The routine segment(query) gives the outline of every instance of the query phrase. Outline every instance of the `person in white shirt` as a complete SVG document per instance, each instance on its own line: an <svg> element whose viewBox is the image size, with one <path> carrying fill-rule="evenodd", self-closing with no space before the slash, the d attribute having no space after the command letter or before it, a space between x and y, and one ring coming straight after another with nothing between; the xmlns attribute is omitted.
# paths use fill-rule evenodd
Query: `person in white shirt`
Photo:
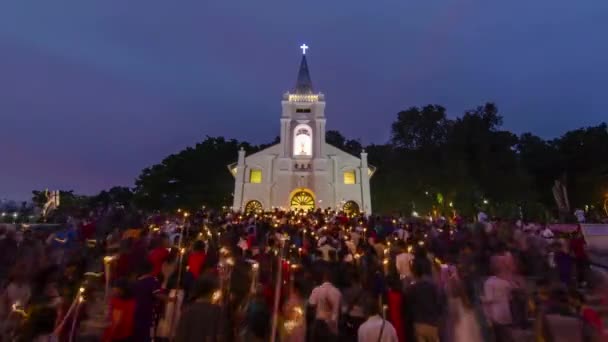
<svg viewBox="0 0 608 342"><path fill-rule="evenodd" d="M396 267L401 279L405 279L407 280L413 278L411 267L411 263L414 258L413 254L408 251L404 242L400 242L400 247L402 250L402 252L396 256Z"/></svg>
<svg viewBox="0 0 608 342"><path fill-rule="evenodd" d="M330 255L332 251L336 252L336 248L332 247L333 241L329 238L325 236L319 240L318 245L318 249L322 254L322 256L323 260L329 262L330 260Z"/></svg>
<svg viewBox="0 0 608 342"><path fill-rule="evenodd" d="M315 321L324 321L332 334L337 335L338 333L338 322L341 298L342 296L340 292L330 281L332 274L326 269L323 274L323 283L319 286L315 287L312 291L308 301L309 305L313 306L315 310ZM317 325L316 322L312 325Z"/></svg>
<svg viewBox="0 0 608 342"><path fill-rule="evenodd" d="M485 282L483 292L482 301L487 319L491 322L493 328L496 336L500 342L505 335L507 327L512 323L512 319L510 305L511 292L514 287L514 285L510 282L497 276L490 276Z"/></svg>
<svg viewBox="0 0 608 342"><path fill-rule="evenodd" d="M358 342L397 342L398 338L397 333L393 325L380 314L380 310L377 298L370 296L366 300L366 312L369 318L358 328Z"/></svg>

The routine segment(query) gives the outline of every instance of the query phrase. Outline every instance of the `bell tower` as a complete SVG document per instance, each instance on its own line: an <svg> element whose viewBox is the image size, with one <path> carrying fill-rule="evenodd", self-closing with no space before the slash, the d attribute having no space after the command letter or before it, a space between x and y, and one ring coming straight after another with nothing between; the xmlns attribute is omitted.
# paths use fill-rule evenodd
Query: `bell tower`
<svg viewBox="0 0 608 342"><path fill-rule="evenodd" d="M306 55L307 45L303 44L300 48L302 49L302 57L298 73L295 87L292 92L284 93L282 101L281 132L280 138L283 149L281 157L284 158L306 159L311 160L322 158L325 154L325 127L326 121L324 112L325 108L325 101L323 93L315 93L310 76Z"/></svg>

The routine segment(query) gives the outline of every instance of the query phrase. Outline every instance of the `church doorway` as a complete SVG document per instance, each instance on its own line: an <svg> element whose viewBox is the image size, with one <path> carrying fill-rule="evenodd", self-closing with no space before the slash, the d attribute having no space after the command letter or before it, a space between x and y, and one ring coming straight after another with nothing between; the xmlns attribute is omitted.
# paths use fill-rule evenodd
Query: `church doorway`
<svg viewBox="0 0 608 342"><path fill-rule="evenodd" d="M359 206L355 201L347 201L344 205L343 207L343 211L348 215L355 215L359 214L360 211Z"/></svg>
<svg viewBox="0 0 608 342"><path fill-rule="evenodd" d="M315 199L313 194L311 191L304 189L297 189L292 192L290 202L290 206L291 210L295 210L297 211L302 210L306 211L315 209Z"/></svg>
<svg viewBox="0 0 608 342"><path fill-rule="evenodd" d="M262 203L256 200L252 200L248 202L247 203L245 207L245 212L248 214L259 212L261 212L263 209Z"/></svg>

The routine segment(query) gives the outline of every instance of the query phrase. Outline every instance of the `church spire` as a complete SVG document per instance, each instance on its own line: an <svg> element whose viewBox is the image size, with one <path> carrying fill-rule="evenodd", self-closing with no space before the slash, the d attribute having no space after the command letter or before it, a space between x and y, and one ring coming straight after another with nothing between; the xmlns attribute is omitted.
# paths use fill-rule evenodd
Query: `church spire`
<svg viewBox="0 0 608 342"><path fill-rule="evenodd" d="M295 94L300 95L308 95L313 94L313 90L311 78L310 76L306 58L306 51L309 47L305 43L300 47L303 53L297 78L295 90Z"/></svg>

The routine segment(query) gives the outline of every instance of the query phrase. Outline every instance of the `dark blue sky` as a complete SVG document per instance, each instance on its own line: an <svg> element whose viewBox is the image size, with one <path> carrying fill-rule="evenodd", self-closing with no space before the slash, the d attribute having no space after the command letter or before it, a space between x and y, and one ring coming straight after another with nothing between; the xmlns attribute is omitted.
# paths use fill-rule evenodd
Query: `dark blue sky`
<svg viewBox="0 0 608 342"><path fill-rule="evenodd" d="M596 124L608 118L604 109L608 107L608 0L514 0L504 1L470 0L315 1L96 0L8 1L0 1L0 198L26 199L33 188L59 188L91 193L113 185L131 185L141 169L209 135L222 135L259 143L269 141L278 134L281 94L293 87L300 57L299 44L309 44L308 59L315 87L326 94L328 127L365 142L385 142L395 113L410 106L434 103L445 105L453 117L486 101L495 101L504 116L505 127L518 133L531 131L544 137L554 137L569 129Z"/></svg>

